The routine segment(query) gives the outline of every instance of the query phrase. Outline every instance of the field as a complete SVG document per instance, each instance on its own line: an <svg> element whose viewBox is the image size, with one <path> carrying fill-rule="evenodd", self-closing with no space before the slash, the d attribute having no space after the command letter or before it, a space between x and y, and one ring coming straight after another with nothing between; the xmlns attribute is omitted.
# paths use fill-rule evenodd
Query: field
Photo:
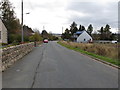
<svg viewBox="0 0 120 90"><path fill-rule="evenodd" d="M120 53L118 53L118 51L120 44L106 44L92 43L78 43L72 42L60 41L59 43L63 45L64 46L69 47L67 48L71 48L77 51L79 50L79 51L89 55L93 56L97 58L102 59L109 62L114 63L112 64L117 63L115 62L119 60Z"/></svg>

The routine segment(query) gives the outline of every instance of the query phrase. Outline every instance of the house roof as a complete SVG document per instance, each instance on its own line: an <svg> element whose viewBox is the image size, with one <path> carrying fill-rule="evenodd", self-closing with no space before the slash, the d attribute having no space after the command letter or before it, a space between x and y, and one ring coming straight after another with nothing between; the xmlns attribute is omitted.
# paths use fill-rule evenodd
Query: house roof
<svg viewBox="0 0 120 90"><path fill-rule="evenodd" d="M84 32L85 32L89 35L86 30L82 30L84 31L77 31L77 32L73 34L72 38L77 38Z"/></svg>
<svg viewBox="0 0 120 90"><path fill-rule="evenodd" d="M82 34L84 32L82 31L78 31L74 34Z"/></svg>
<svg viewBox="0 0 120 90"><path fill-rule="evenodd" d="M74 32L74 35L78 35L82 34L85 30L81 31L77 31L75 34Z"/></svg>

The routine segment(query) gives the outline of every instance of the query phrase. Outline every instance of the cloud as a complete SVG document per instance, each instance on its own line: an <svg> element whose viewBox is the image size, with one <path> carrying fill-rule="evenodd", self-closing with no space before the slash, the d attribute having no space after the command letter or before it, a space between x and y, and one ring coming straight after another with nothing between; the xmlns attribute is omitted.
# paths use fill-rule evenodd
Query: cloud
<svg viewBox="0 0 120 90"><path fill-rule="evenodd" d="M92 25L96 28L100 28L101 26L105 26L105 24L111 24L109 25L113 28L117 28L118 20L118 5L117 1L119 0L84 0L47 0L24 0L24 13L28 12L30 12L30 15L26 15L24 14L24 24L28 25L33 28L37 28L41 30L40 31L42 30L43 26L45 26L47 31L51 31L55 33L61 33L62 31L62 29L60 28L64 27L64 29L69 27L72 22L75 21L78 25L81 24L85 26L86 27L90 24L94 24ZM21 0L10 0L16 8L15 9L15 10L17 17L21 19Z"/></svg>
<svg viewBox="0 0 120 90"><path fill-rule="evenodd" d="M118 11L117 9L118 7L116 2L108 2L108 3L103 5L103 4L98 3L100 2L73 2L70 4L69 5L66 10L71 11L71 12L74 11L78 12L83 13L83 16L82 16L75 14L70 17L72 18L69 18L69 22L74 21L75 21L80 24L88 25L90 23L94 24L96 26L102 26L106 24L110 24L112 26L110 27L117 28L118 16Z"/></svg>

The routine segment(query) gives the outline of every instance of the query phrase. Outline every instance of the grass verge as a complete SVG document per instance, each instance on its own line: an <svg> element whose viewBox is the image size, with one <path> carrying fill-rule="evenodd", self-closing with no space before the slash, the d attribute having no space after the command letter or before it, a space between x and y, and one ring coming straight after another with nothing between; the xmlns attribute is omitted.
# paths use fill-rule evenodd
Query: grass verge
<svg viewBox="0 0 120 90"><path fill-rule="evenodd" d="M120 61L115 59L113 59L106 57L94 54L94 53L89 52L79 49L81 48L70 46L71 45L67 45L61 42L59 42L57 43L67 48L81 53L84 54L91 56L95 58L97 58L104 61L108 62L115 65L120 66Z"/></svg>

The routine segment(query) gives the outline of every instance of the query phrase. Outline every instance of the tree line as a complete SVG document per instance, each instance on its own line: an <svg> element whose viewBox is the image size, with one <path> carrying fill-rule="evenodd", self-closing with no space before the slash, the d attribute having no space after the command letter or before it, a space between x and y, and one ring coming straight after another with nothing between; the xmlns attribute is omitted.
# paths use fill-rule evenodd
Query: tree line
<svg viewBox="0 0 120 90"><path fill-rule="evenodd" d="M88 34L92 36L94 40L117 40L117 34L113 34L110 30L111 29L110 25L106 24L106 26L105 27L101 27L100 30L97 30L97 33L93 33L94 30L92 29L94 29L92 24L90 24L87 28L86 30L85 26L80 24L78 29L76 22L74 22L70 25L70 29L66 28L64 33L62 33L62 39L67 39L73 41L73 37L72 37L74 34L75 33L78 31L84 31L85 30Z"/></svg>
<svg viewBox="0 0 120 90"><path fill-rule="evenodd" d="M16 14L14 10L15 6L14 8L9 0L2 0L0 3L0 9L1 13L0 14L0 18L6 27L7 28L8 36L8 44L15 43L21 43L21 34L22 24L21 26L20 21L16 16ZM24 36L24 40L25 42L34 41L42 41L45 37L44 33L40 34L39 30L34 30L28 26L24 25L23 28ZM51 40L56 39L58 38L54 36L53 36L46 31L47 35L46 33L46 38L50 38Z"/></svg>

